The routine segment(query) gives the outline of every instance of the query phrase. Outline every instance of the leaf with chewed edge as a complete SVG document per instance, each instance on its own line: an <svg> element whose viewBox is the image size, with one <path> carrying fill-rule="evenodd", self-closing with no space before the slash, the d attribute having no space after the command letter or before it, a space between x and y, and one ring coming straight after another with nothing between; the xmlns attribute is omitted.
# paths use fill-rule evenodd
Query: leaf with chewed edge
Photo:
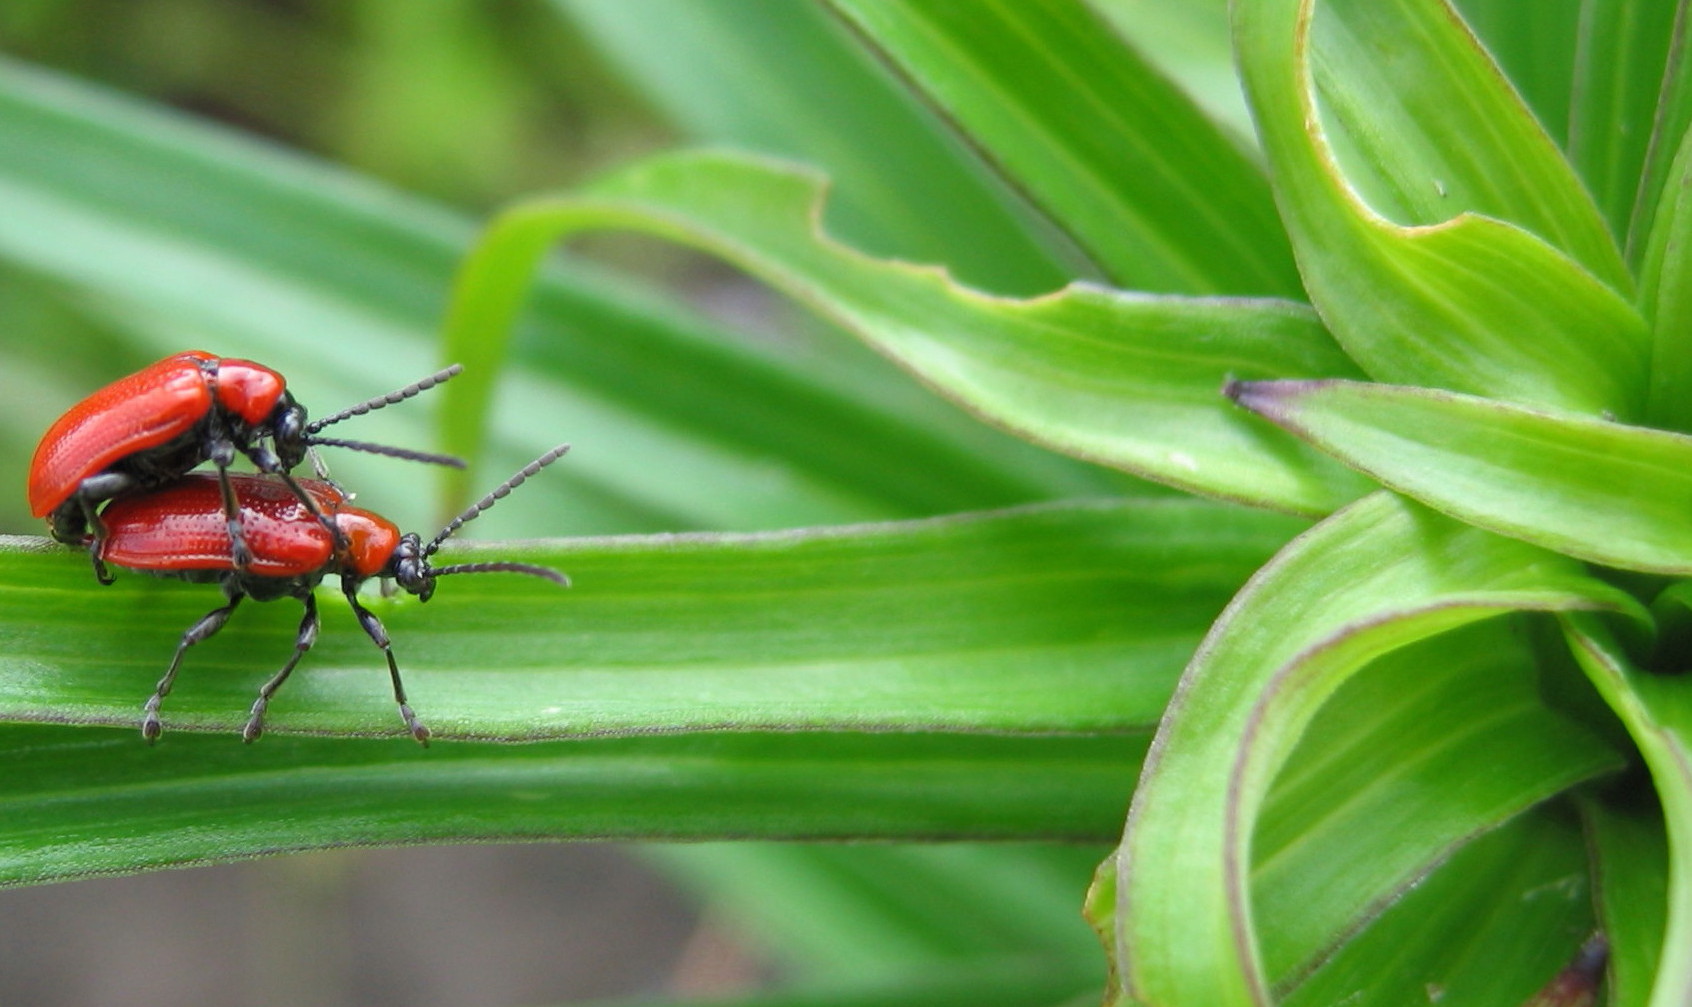
<svg viewBox="0 0 1692 1007"><path fill-rule="evenodd" d="M455 324L451 338L469 340L510 323L525 296L517 262L525 256L531 268L551 241L581 231L612 228L647 232L715 253L845 326L939 391L997 425L1057 451L1115 467L1185 490L1315 516L1355 498L1365 484L1271 427L1231 410L1216 392L1226 378L1354 376L1358 373L1307 307L1287 301L1138 295L1079 284L1031 301L1003 298L960 286L941 269L873 259L830 239L819 228L824 182L810 171L744 155L696 151L661 155L632 166L575 193L518 203L496 219L471 257L452 316L479 319L475 328ZM480 263L498 260L502 281L479 282Z"/></svg>

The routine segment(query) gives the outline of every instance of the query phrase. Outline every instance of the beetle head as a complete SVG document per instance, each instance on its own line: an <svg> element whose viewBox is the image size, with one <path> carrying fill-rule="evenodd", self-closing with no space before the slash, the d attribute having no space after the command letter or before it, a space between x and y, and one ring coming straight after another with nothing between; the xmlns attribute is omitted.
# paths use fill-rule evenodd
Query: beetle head
<svg viewBox="0 0 1692 1007"><path fill-rule="evenodd" d="M540 577L564 586L569 586L569 579L559 571L538 565L507 561L496 561L434 566L429 561L443 543L465 524L480 515L525 481L568 451L569 445L560 445L531 462L451 521L431 542L424 544L417 533L406 533L394 549L381 575L393 579L399 587L427 602L435 590L436 577L469 573L508 572Z"/></svg>

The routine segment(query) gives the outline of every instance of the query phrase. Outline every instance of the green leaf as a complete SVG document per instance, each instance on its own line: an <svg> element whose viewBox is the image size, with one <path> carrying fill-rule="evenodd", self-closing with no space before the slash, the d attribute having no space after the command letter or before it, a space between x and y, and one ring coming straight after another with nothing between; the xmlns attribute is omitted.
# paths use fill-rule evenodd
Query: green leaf
<svg viewBox="0 0 1692 1007"><path fill-rule="evenodd" d="M1229 35L1228 0L1093 0L1091 5L1147 59L1178 84L1218 122L1226 125L1242 143L1252 144L1253 124L1239 87Z"/></svg>
<svg viewBox="0 0 1692 1007"><path fill-rule="evenodd" d="M1692 61L1688 60L1684 45L1672 44L1669 49L1651 124L1651 135L1639 181L1633 216L1627 234L1627 251L1631 264L1640 263L1658 227L1657 215L1660 207L1668 200L1678 174L1671 166L1678 157L1684 138L1692 124ZM1687 28L1685 6L1676 0L1637 0L1641 6L1676 7L1673 34L1682 38Z"/></svg>
<svg viewBox="0 0 1692 1007"><path fill-rule="evenodd" d="M1669 892L1670 863L1663 820L1659 809L1588 799L1580 803L1587 834L1602 929L1610 944L1609 1007L1647 1007L1663 949Z"/></svg>
<svg viewBox="0 0 1692 1007"><path fill-rule="evenodd" d="M1656 965L1649 1004L1653 1007L1670 1007L1692 1001L1692 886L1683 881L1692 874L1692 681L1681 675L1654 674L1638 669L1617 644L1611 631L1598 619L1581 613L1564 616L1565 632L1581 666L1627 728L1647 766L1661 804L1668 837L1668 901L1661 955ZM1654 917L1658 909L1651 905L1642 911Z"/></svg>
<svg viewBox="0 0 1692 1007"><path fill-rule="evenodd" d="M918 973L887 978L871 977L836 983L800 983L770 992L757 992L744 995L680 999L639 998L580 1002L576 1007L1062 1007L1069 1004L1090 1007L1097 987L1073 982L1039 962L1013 961L958 964L928 962Z"/></svg>
<svg viewBox="0 0 1692 1007"><path fill-rule="evenodd" d="M1269 1002L1269 984L1255 939L1249 875L1253 835L1269 786L1326 699L1370 661L1410 644L1508 610L1629 607L1627 596L1586 576L1579 564L1551 553L1458 524L1390 494L1377 494L1349 507L1294 542L1252 580L1219 620L1186 673L1161 727L1134 800L1118 861L1115 956L1125 994L1149 1003L1260 1004Z"/></svg>
<svg viewBox="0 0 1692 1007"><path fill-rule="evenodd" d="M657 846L644 852L699 895L727 922L768 950L780 971L809 986L845 985L878 976L913 976L953 964L1016 961L1041 964L1049 985L1098 990L1103 972L1097 944L1074 908L1101 853L1097 848L1015 844L853 845L711 843Z"/></svg>
<svg viewBox="0 0 1692 1007"><path fill-rule="evenodd" d="M1391 907L1282 1002L1287 1007L1382 1007L1413 1004L1522 1005L1576 955L1593 924L1581 833L1564 817L1538 811L1522 817L1468 845Z"/></svg>
<svg viewBox="0 0 1692 1007"><path fill-rule="evenodd" d="M1515 620L1490 620L1404 647L1371 663L1339 688L1317 714L1270 791L1253 839L1252 893L1266 972L1281 990L1291 988L1388 908L1465 843L1585 779L1621 768L1622 759L1589 730L1546 706L1532 655Z"/></svg>
<svg viewBox="0 0 1692 1007"><path fill-rule="evenodd" d="M809 173L731 154L695 152L655 157L573 195L518 204L496 223L476 255L491 258L506 246L539 249L539 236L610 227L643 230L712 251L846 326L929 383L980 415L1040 444L1185 489L1308 514L1323 513L1360 491L1360 483L1229 406L1216 393L1227 375L1343 374L1355 372L1308 309L1285 302L1130 295L1079 285L1050 296L1024 301L994 297L955 284L940 270L869 258L815 231L823 185ZM454 319L511 317L517 284L475 286L477 305L455 307ZM466 323L454 326L454 341L479 338Z"/></svg>
<svg viewBox="0 0 1692 1007"><path fill-rule="evenodd" d="M1627 237L1641 188L1641 177L1653 139L1659 99L1681 4L1672 0L1587 0L1582 6L1567 148L1568 155L1616 236Z"/></svg>
<svg viewBox="0 0 1692 1007"><path fill-rule="evenodd" d="M832 0L832 4L862 31L1088 254L1115 286L1154 292L1302 297L1302 286L1262 171L1181 92L1117 39L1102 19L1078 0L1032 4L1003 2L956 5L876 0Z"/></svg>
<svg viewBox="0 0 1692 1007"><path fill-rule="evenodd" d="M577 449L543 484L485 519L494 534L757 528L908 517L1110 491L1113 480L987 429L885 366L869 371L837 354L781 355L710 328L602 273L552 264L535 279L514 352L521 375L499 368L507 354L465 356L471 372L422 401L362 418L348 436L428 448L421 418L436 408L448 430L481 429L483 414L452 407L464 393L494 390L492 460L498 477L559 441L572 440ZM353 176L150 106L12 62L0 63L0 222L0 258L68 286L76 300L134 335L142 363L193 345L267 361L284 371L301 400L320 415L433 371L438 328L451 278L475 232L469 219ZM438 520L424 468L340 453L330 459L336 474L382 511L409 525ZM36 382L23 383L0 407L52 416L138 361L101 353L50 403ZM494 480L485 469L466 478L465 492L482 490ZM546 503L545 520L523 521L529 500Z"/></svg>
<svg viewBox="0 0 1692 1007"><path fill-rule="evenodd" d="M712 729L1135 732L1154 724L1184 661L1236 586L1301 524L1288 518L1173 500L1163 504L1086 504L908 523L755 535L600 539L459 549L453 554L537 562L570 573L575 591L527 577L455 577L427 606L408 596L369 602L389 628L415 709L440 737L517 740ZM129 575L105 589L95 583L84 555L10 538L0 596L0 637L14 642L0 661L0 719L131 725L183 629L222 599L213 589ZM323 637L273 706L268 726L278 732L385 735L399 730L379 656L341 603L325 596ZM167 728L236 732L259 683L288 653L299 617L294 605L251 605L238 612L222 634L194 649L164 710ZM90 612L99 612L99 632L84 628Z"/></svg>
<svg viewBox="0 0 1692 1007"><path fill-rule="evenodd" d="M883 254L911 260L944 262L972 283L1007 292L1030 294L1057 287L1075 273L1038 239L1013 198L936 114L923 107L815 4L725 0L704 4L683 0L647 0L635 6L619 0L553 0L626 74L697 139L811 163L839 181L841 195L830 222L853 241Z"/></svg>
<svg viewBox="0 0 1692 1007"><path fill-rule="evenodd" d="M1552 140L1562 147L1567 140L1575 60L1583 0L1544 0L1526 5L1515 0L1458 0L1456 7L1502 69L1510 84L1522 97Z"/></svg>
<svg viewBox="0 0 1692 1007"><path fill-rule="evenodd" d="M344 846L574 839L835 838L933 839L958 837L1102 841L1117 828L1144 740L1128 737L1009 738L960 735L744 733L541 742L525 746L442 741L425 750L411 743L268 736L250 748L235 738L175 732L150 749L132 729L0 725L0 751L15 772L1 801L0 887Z"/></svg>
<svg viewBox="0 0 1692 1007"><path fill-rule="evenodd" d="M1342 381L1241 383L1229 392L1242 405L1288 429L1386 485L1466 522L1605 565L1665 573L1692 573L1692 437L1565 413L1533 409L1444 392Z"/></svg>
<svg viewBox="0 0 1692 1007"><path fill-rule="evenodd" d="M1437 0L1242 0L1233 10L1242 74L1310 295L1337 339L1376 380L1438 387L1630 418L1643 406L1647 341L1643 323L1623 297L1632 284L1610 235L1578 180L1450 10Z"/></svg>
<svg viewBox="0 0 1692 1007"><path fill-rule="evenodd" d="M1641 263L1639 301L1652 330L1652 362L1647 415L1653 424L1692 432L1692 258L1688 258L1688 243L1692 241L1692 199L1688 198L1688 183L1692 181L1692 130L1676 143L1676 153L1666 172L1669 182L1662 188L1661 203L1654 209Z"/></svg>

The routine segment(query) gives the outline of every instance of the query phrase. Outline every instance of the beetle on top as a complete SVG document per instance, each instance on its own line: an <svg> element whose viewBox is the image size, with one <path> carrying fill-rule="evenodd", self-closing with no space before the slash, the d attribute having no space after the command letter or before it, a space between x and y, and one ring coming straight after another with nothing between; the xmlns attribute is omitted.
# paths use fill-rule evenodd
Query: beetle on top
<svg viewBox="0 0 1692 1007"><path fill-rule="evenodd" d="M241 526L239 500L226 472L239 452L260 471L274 475L332 536L341 533L290 473L315 445L343 447L414 460L461 466L457 459L394 447L319 437L317 433L329 425L411 397L460 373L456 364L420 381L312 423L277 371L248 360L225 358L197 350L175 354L102 388L72 407L49 428L36 450L29 472L28 497L33 515L47 519L53 538L76 545L91 531L95 572L102 582L110 582L97 547L108 535L98 509L106 501L162 486L209 460L214 464L234 567L245 568L253 559Z"/></svg>

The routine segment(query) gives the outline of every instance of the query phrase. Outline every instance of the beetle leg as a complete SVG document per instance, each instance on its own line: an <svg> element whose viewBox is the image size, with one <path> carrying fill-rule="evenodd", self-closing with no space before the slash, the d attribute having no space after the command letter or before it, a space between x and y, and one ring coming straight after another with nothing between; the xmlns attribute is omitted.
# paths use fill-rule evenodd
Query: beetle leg
<svg viewBox="0 0 1692 1007"><path fill-rule="evenodd" d="M83 480L74 496L85 526L91 538L88 544L95 574L100 583L108 585L114 581L100 555L109 533L98 513L99 504L134 489L137 483L133 476L118 472L107 472ZM60 528L54 527L55 538L65 541Z"/></svg>
<svg viewBox="0 0 1692 1007"><path fill-rule="evenodd" d="M237 571L245 571L254 560L251 550L246 542L240 518L239 501L228 475L228 467L233 463L235 451L233 444L226 439L216 439L209 444L208 455L216 468L231 545L231 558Z"/></svg>
<svg viewBox="0 0 1692 1007"><path fill-rule="evenodd" d="M323 512L313 497L304 490L286 469L274 451L261 445L246 449L247 456L260 471L277 476L286 484L306 509L331 535L336 553L341 553L348 547L348 543L339 525Z"/></svg>
<svg viewBox="0 0 1692 1007"><path fill-rule="evenodd" d="M170 692L184 655L189 647L210 637L220 630L244 597L242 593L233 593L227 605L207 613L183 634L169 667L143 708L142 731L145 740L150 744L155 743L163 731L158 712L164 697Z"/></svg>
<svg viewBox="0 0 1692 1007"><path fill-rule="evenodd" d="M298 483L288 472L277 470L275 474L288 486L301 501L309 513L331 534L336 554L341 554L348 548L349 544L339 525L321 510L315 500Z"/></svg>
<svg viewBox="0 0 1692 1007"><path fill-rule="evenodd" d="M390 672L396 701L401 715L414 739L427 747L431 733L425 724L420 722L408 704L398 668L392 652L391 642L382 624L374 614L360 604L356 597L357 583L350 578L343 578L342 585L344 594L365 632L384 653Z"/></svg>
<svg viewBox="0 0 1692 1007"><path fill-rule="evenodd" d="M292 656L278 672L262 686L258 696L251 709L249 718L242 731L243 740L250 744L259 738L263 732L263 718L267 710L269 701L292 672L303 656L316 643L320 622L314 595L308 592L301 596L305 611L301 621Z"/></svg>

